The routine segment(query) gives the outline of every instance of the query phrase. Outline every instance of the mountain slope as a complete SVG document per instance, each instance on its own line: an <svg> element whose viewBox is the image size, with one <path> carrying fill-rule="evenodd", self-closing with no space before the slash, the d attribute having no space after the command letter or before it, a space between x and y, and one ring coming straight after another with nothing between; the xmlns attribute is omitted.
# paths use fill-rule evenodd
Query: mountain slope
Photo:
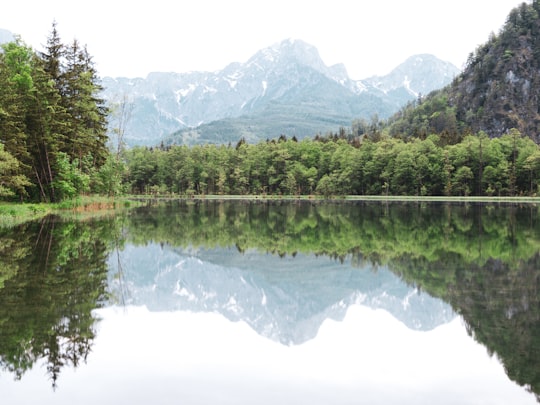
<svg viewBox="0 0 540 405"><path fill-rule="evenodd" d="M494 36L484 45L479 48L470 60L466 70L449 93L449 100L457 109L458 119L462 120L475 131L482 130L492 136L499 136L515 128L539 142L538 133L540 129L539 101L540 79L540 2L536 1L529 5L524 3L511 12L503 29L498 36Z"/></svg>
<svg viewBox="0 0 540 405"><path fill-rule="evenodd" d="M453 64L441 60L430 54L413 55L398 66L387 75L382 77L376 76L366 79L365 82L382 91L390 97L395 98L398 105L402 105L405 98L416 97L427 94L434 90L442 88L451 82L460 72ZM406 91L407 97L401 94Z"/></svg>
<svg viewBox="0 0 540 405"><path fill-rule="evenodd" d="M540 1L536 0L529 4L524 3L511 11L504 26L498 35L492 35L490 39L470 55L465 69L449 86L432 94L419 105L412 105L393 118L390 133L394 135L407 136L414 134L425 135L426 131L450 134L453 141L459 140L464 134L483 131L491 137L499 137L514 128L539 143L540 121Z"/></svg>
<svg viewBox="0 0 540 405"><path fill-rule="evenodd" d="M14 35L10 31L3 29L0 28L0 44L1 44L13 41L15 39Z"/></svg>
<svg viewBox="0 0 540 405"><path fill-rule="evenodd" d="M245 63L233 63L218 72L152 73L146 79L104 78L104 97L111 101L126 96L133 101L133 114L125 135L130 144L156 144L166 136L176 131L170 142L183 143L212 143L235 142L242 137L252 141L276 137L282 134L299 137L338 130L340 126L349 126L352 120L359 117L369 118L375 114L383 118L389 116L408 100L415 98L417 94L430 91L451 80L452 71L457 74L457 68L424 55L415 59L417 64L407 63L387 76L364 81L352 81L343 65L326 66L315 47L298 40L286 40L258 52ZM417 76L417 71L422 72L423 83Z"/></svg>

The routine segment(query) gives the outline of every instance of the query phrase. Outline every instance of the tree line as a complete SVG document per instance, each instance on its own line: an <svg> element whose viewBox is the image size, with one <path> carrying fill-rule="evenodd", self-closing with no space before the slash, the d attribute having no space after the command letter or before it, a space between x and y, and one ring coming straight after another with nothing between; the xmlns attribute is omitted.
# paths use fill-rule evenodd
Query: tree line
<svg viewBox="0 0 540 405"><path fill-rule="evenodd" d="M43 52L37 52L29 47L19 38L2 46L0 53L0 150L0 197L12 197L50 202L58 201L91 190L91 183L97 183L99 179L97 172L107 159L107 109L104 102L99 96L101 89L96 70L87 49L76 40L67 45L62 42L54 23Z"/></svg>
<svg viewBox="0 0 540 405"><path fill-rule="evenodd" d="M345 195L477 196L481 195L496 196L536 195L540 178L540 149L533 141L514 130L499 138L490 139L485 133L467 136L457 144L445 144L439 135L429 135L425 139L384 137L375 141L365 137L362 141L348 139L344 134L300 140L281 138L256 144L248 144L241 140L236 146L217 145L177 146L153 148L136 147L124 152L127 170L123 179L127 192L138 194L159 194L172 193L182 195L228 194L243 195L321 195L326 197Z"/></svg>

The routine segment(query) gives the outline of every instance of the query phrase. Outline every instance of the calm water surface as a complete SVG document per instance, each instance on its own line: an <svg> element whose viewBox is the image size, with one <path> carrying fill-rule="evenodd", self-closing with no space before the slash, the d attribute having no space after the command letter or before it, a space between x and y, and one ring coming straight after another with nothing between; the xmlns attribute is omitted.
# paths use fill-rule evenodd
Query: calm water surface
<svg viewBox="0 0 540 405"><path fill-rule="evenodd" d="M540 221L537 206L349 203L345 204L208 202L175 204L137 209L111 218L69 222L55 217L0 232L0 393L5 404L240 404L535 404L540 393Z"/></svg>

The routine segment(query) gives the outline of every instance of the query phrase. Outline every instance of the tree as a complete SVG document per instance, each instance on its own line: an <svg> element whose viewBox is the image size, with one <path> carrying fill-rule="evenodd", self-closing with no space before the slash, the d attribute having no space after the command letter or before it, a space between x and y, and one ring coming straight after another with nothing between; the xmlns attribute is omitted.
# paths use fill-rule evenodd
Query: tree
<svg viewBox="0 0 540 405"><path fill-rule="evenodd" d="M27 97L33 85L31 62L31 50L17 38L14 42L2 45L2 50L0 54L0 84L1 88L0 95L0 144L2 144L3 151L16 161L18 174L27 177L31 176L31 161L27 146L26 119ZM19 193L21 197L27 195L24 187ZM14 165L9 164L9 170L13 171Z"/></svg>
<svg viewBox="0 0 540 405"><path fill-rule="evenodd" d="M65 156L70 166L77 161L79 172L90 177L106 160L108 153L106 145L107 137L107 110L98 95L101 89L91 58L85 47L81 47L76 40L69 48L62 44L54 23L44 52L37 54L19 39L3 45L0 55L0 141L7 152L17 161L18 179L22 180L25 176L31 183L18 181L17 193L45 201L57 201L61 195L69 195L66 189L57 195L55 187L63 184L64 179L57 178L63 167Z"/></svg>
<svg viewBox="0 0 540 405"><path fill-rule="evenodd" d="M110 110L110 114L112 118L112 132L116 138L111 146L112 149L116 156L117 160L119 159L125 147L125 142L124 140L128 125L131 119L134 107L134 104L125 93L118 101L114 101Z"/></svg>
<svg viewBox="0 0 540 405"><path fill-rule="evenodd" d="M528 170L530 174L530 187L529 191L530 195L536 194L538 188L540 177L540 150L537 149L533 154L529 155L525 161L524 168Z"/></svg>
<svg viewBox="0 0 540 405"><path fill-rule="evenodd" d="M27 169L27 175L36 186L38 191L30 193L39 195L42 200L54 200L54 190L51 186L54 175L52 165L54 161L54 156L62 142L63 129L67 124L65 112L59 104L59 94L50 78L44 70L42 61L35 55L31 49L18 40L4 46L2 56L2 71L1 77L7 82L6 87L14 106L3 109L11 122L6 124L8 132L4 134L4 142L7 151L20 161L23 168Z"/></svg>
<svg viewBox="0 0 540 405"><path fill-rule="evenodd" d="M26 193L25 188L31 184L26 176L19 171L20 166L20 162L16 159L8 152L4 150L4 145L0 142L0 197L12 196L16 194L23 195Z"/></svg>
<svg viewBox="0 0 540 405"><path fill-rule="evenodd" d="M68 156L65 152L58 152L56 160L56 175L53 184L56 190L59 199L67 199L75 197L75 196L88 191L89 187L90 177L80 170L78 159L74 159L71 163Z"/></svg>
<svg viewBox="0 0 540 405"><path fill-rule="evenodd" d="M64 150L72 158L81 161L84 155L90 153L94 160L94 164L99 167L105 162L107 154L107 115L108 111L103 100L98 96L102 89L90 55L85 47L81 47L76 39L66 50L66 64L62 78L64 85L64 92L62 96L62 103L70 115L71 124L66 139L66 146Z"/></svg>
<svg viewBox="0 0 540 405"><path fill-rule="evenodd" d="M316 188L317 193L321 194L322 195L327 198L330 197L336 193L336 181L334 177L328 175L324 175L319 181Z"/></svg>
<svg viewBox="0 0 540 405"><path fill-rule="evenodd" d="M454 175L453 182L453 189L457 191L461 195L466 196L470 195L471 189L471 182L474 177L473 172L470 167L466 166L461 166Z"/></svg>
<svg viewBox="0 0 540 405"><path fill-rule="evenodd" d="M411 150L406 146L397 154L394 165L394 169L391 181L393 188L393 192L397 194L410 195L419 194L418 190L421 184L417 184L418 177L416 171L415 159Z"/></svg>
<svg viewBox="0 0 540 405"><path fill-rule="evenodd" d="M33 69L33 87L27 98L26 119L27 145L31 158L31 164L35 182L38 186L42 201L58 201L58 197L55 192L54 183L56 173L54 168L57 153L61 152L64 145L67 131L70 124L69 117L62 105L60 95L50 78L44 70L42 61L34 55L32 59Z"/></svg>

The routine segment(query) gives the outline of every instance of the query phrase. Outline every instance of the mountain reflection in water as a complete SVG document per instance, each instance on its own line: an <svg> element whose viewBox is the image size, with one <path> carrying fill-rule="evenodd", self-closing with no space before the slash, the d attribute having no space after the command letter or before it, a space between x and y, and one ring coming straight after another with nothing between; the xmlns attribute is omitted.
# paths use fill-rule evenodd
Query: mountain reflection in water
<svg viewBox="0 0 540 405"><path fill-rule="evenodd" d="M456 316L449 305L402 282L396 275L384 268L374 271L369 268L356 268L351 266L349 257L342 263L328 258L302 254L282 257L250 250L239 254L235 248L209 249L173 249L155 244L150 244L143 247L127 245L121 253L121 262L113 255L110 265L113 270L111 274L118 274L119 262L124 275L121 285L113 280L108 284L114 287L113 295L131 305L143 305L152 311L190 310L196 312L218 312L233 321L244 321L261 335L284 344L300 344L315 337L321 324L327 319L342 320L350 304L363 304L375 309L379 308L386 309L411 329L428 330L448 321Z"/></svg>
<svg viewBox="0 0 540 405"><path fill-rule="evenodd" d="M151 206L114 216L80 221L52 217L0 231L0 390L3 404L205 403L449 403L534 404L540 392L540 225L540 217L536 205L350 203L340 204L207 201Z"/></svg>

